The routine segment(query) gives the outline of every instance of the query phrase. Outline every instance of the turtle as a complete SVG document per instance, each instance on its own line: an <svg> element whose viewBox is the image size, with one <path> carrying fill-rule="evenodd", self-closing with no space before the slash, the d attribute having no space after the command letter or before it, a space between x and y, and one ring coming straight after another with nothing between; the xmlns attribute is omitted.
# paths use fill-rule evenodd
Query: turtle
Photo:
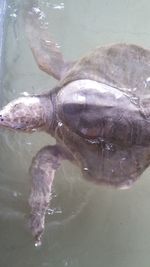
<svg viewBox="0 0 150 267"><path fill-rule="evenodd" d="M47 146L38 151L31 164L30 171L32 178L31 192L29 198L29 203L31 210L29 221L29 225L36 244L41 244L41 240L44 230L46 213L50 203L52 187L56 171L60 166L63 160L67 160L79 167L84 178L99 185L103 185L112 186L116 188L129 188L140 176L150 164L150 51L140 46L133 44L121 43L102 46L96 48L79 59L71 62L65 61L58 45L51 37L44 27L40 27L36 20L33 13L28 19L26 25L26 30L30 46L34 57L40 69L44 71L59 81L54 88L40 94L34 94L20 97L12 101L2 108L0 112L0 127L22 132L31 133L35 131L44 131L56 139L56 144Z"/></svg>

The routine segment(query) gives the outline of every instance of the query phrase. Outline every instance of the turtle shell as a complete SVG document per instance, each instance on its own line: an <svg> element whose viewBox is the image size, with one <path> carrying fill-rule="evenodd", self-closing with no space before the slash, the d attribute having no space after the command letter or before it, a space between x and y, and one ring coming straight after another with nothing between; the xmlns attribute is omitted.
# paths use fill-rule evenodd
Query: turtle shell
<svg viewBox="0 0 150 267"><path fill-rule="evenodd" d="M149 106L150 100L150 51L134 45L119 44L106 47L98 48L77 62L68 72L64 78L60 83L61 90L58 92L57 99L58 108L57 113L61 122L67 126L70 130L92 142L97 142L100 140L111 141L111 142L123 145L144 145L150 143L150 110Z"/></svg>
<svg viewBox="0 0 150 267"><path fill-rule="evenodd" d="M109 46L99 47L76 62L73 66L67 73L60 83L62 87L72 81L83 79L89 79L115 87L125 92L133 94L133 95L143 99L143 96L145 99L145 94L149 96L150 90L150 51L136 45L124 44L116 44Z"/></svg>

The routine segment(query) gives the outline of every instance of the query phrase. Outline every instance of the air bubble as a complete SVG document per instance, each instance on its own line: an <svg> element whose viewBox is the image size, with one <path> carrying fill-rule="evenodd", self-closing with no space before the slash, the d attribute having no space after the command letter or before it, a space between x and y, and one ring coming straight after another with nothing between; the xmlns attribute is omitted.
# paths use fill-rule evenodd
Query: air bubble
<svg viewBox="0 0 150 267"><path fill-rule="evenodd" d="M59 5L55 4L53 5L53 9L58 9L59 10L64 9L64 3L60 3Z"/></svg>
<svg viewBox="0 0 150 267"><path fill-rule="evenodd" d="M60 209L55 208L53 209L49 208L47 211L47 214L50 215L58 214L62 214L62 210L59 208Z"/></svg>
<svg viewBox="0 0 150 267"><path fill-rule="evenodd" d="M40 13L41 12L39 8L38 7L34 7L33 10L36 14Z"/></svg>
<svg viewBox="0 0 150 267"><path fill-rule="evenodd" d="M39 240L35 242L35 247L38 248L39 248L42 244L41 240Z"/></svg>
<svg viewBox="0 0 150 267"><path fill-rule="evenodd" d="M25 91L20 94L24 96L29 96L29 93Z"/></svg>
<svg viewBox="0 0 150 267"><path fill-rule="evenodd" d="M53 215L54 213L54 209L50 209L50 207L47 211L48 216L49 215Z"/></svg>
<svg viewBox="0 0 150 267"><path fill-rule="evenodd" d="M15 14L10 14L10 17L12 17L16 18L18 16Z"/></svg>
<svg viewBox="0 0 150 267"><path fill-rule="evenodd" d="M26 142L27 145L32 145L32 143L30 142Z"/></svg>
<svg viewBox="0 0 150 267"><path fill-rule="evenodd" d="M21 196L21 193L14 191L13 193L13 197L17 198L17 197Z"/></svg>

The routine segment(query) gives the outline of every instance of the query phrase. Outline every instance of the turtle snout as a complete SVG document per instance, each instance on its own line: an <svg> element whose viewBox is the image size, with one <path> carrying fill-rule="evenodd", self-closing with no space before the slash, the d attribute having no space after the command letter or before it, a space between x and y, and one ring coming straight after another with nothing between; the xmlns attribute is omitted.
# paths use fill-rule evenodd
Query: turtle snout
<svg viewBox="0 0 150 267"><path fill-rule="evenodd" d="M6 115L4 111L3 113L3 109L0 113L0 128L1 126L6 127L10 127L11 121L9 116L8 115L7 113Z"/></svg>

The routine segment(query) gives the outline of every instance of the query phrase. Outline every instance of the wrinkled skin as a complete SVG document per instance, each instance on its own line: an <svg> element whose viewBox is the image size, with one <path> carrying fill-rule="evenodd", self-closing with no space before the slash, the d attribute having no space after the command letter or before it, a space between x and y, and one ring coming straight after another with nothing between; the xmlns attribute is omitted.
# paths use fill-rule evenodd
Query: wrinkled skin
<svg viewBox="0 0 150 267"><path fill-rule="evenodd" d="M150 163L150 90L149 86L150 68L150 51L134 45L121 44L98 48L86 56L75 62L65 62L57 44L52 39L47 30L41 27L38 17L41 14L33 9L28 16L26 20L26 33L35 59L40 69L59 80L57 87L44 94L22 97L11 102L2 109L0 113L0 126L9 129L31 133L36 130L42 130L53 136L56 140L56 145L42 148L33 159L30 171L32 178L32 183L29 204L31 208L31 213L29 224L36 243L40 244L45 222L45 215L48 208L51 196L51 190L56 170L59 168L63 160L67 160L79 166L84 177L89 180L99 184L111 185L115 187L124 188L130 187Z"/></svg>

